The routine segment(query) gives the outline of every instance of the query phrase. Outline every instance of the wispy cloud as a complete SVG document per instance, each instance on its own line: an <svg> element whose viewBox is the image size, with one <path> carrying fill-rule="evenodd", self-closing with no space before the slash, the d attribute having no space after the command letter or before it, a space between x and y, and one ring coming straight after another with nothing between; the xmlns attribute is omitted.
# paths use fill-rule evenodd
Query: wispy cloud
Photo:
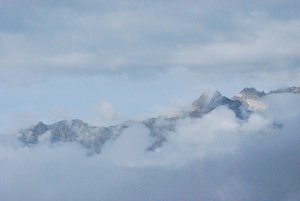
<svg viewBox="0 0 300 201"><path fill-rule="evenodd" d="M292 12L296 2L265 2L248 3L237 1L231 1L227 3L191 1L187 3L181 1L171 2L154 2L150 4L144 1L124 2L102 2L89 1L85 2L77 1L71 4L64 2L49 1L44 3L34 1L22 2L17 1L13 2L4 2L1 11L5 11L0 17L4 21L8 21L12 26L3 26L0 32L1 72L2 76L10 74L10 78L17 72L33 74L40 73L44 74L55 73L72 75L83 74L124 73L129 74L139 71L159 71L163 69L171 69L175 66L196 69L201 74L209 68L219 72L252 71L286 71L299 69L299 60L297 56L299 49L299 15ZM270 8L262 6L270 3Z"/></svg>

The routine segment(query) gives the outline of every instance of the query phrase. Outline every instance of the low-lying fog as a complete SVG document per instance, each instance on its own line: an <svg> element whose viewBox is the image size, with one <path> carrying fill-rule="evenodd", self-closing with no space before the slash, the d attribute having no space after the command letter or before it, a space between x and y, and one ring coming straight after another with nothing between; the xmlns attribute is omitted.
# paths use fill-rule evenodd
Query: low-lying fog
<svg viewBox="0 0 300 201"><path fill-rule="evenodd" d="M270 95L262 100L267 106L266 110L253 113L247 121L242 121L236 118L233 112L225 107L220 107L199 119L185 119L178 121L177 132L169 133L168 141L158 150L154 152L144 152L150 141L149 132L143 125L137 124L129 128L114 142L105 146L101 154L91 156L87 156L85 150L78 145L69 143L52 145L46 143L30 148L25 148L15 143L1 143L0 148L0 199L10 201L99 201L211 201L296 201L300 200L300 107L300 96L293 94Z"/></svg>

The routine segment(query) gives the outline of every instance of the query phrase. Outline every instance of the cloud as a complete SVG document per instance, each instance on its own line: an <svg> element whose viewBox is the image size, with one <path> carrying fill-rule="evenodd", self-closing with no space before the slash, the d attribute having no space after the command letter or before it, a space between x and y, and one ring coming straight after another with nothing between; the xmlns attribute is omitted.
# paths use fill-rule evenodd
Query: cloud
<svg viewBox="0 0 300 201"><path fill-rule="evenodd" d="M1 74L2 80L8 80L21 73L23 78L27 74L31 77L42 75L73 75L125 74L133 76L138 72L145 75L149 72L158 72L176 67L191 69L200 74L206 73L210 74L212 69L219 74L247 72L259 73L268 72L288 72L299 70L299 62L296 52L299 52L299 15L292 11L298 6L297 2L271 2L267 1L251 3L247 3L239 1L231 1L227 3L200 1L192 1L188 4L182 1L170 2L154 2L150 4L144 1L130 1L113 3L108 1L89 1L84 3L77 1L70 4L65 2L49 1L42 3L36 1L16 2L5 2L0 16L0 20L4 22L8 21L12 26L3 26L0 32Z"/></svg>
<svg viewBox="0 0 300 201"><path fill-rule="evenodd" d="M106 97L109 102L101 101L89 120L97 124L106 124L122 120L124 108L133 113L158 102L158 111L165 111L160 105L168 104L167 98L180 94L184 103L199 91L199 87L236 91L237 86L252 86L267 89L289 85L299 85L300 69L298 56L300 35L298 10L299 1L275 1L271 0L246 2L237 0L227 1L151 1L71 1L6 1L0 0L0 89L2 96L1 129L9 124L19 124L18 115L27 122L73 116L89 116L84 114L100 97ZM228 108L221 107L200 119L184 119L177 122L176 131L168 133L168 140L163 147L155 152L144 152L152 139L144 125L136 124L125 130L122 136L105 147L102 154L86 158L85 150L73 144L42 145L31 148L24 148L10 138L0 137L7 144L0 144L0 192L2 200L129 200L183 200L198 201L207 200L230 201L234 200L283 201L296 201L300 200L299 145L299 96L275 95L263 100L268 106L266 111L252 114L247 121L239 121ZM123 112L116 112L114 105Z"/></svg>
<svg viewBox="0 0 300 201"><path fill-rule="evenodd" d="M83 149L75 144L58 144L54 145L44 144L30 148L25 148L18 145L0 144L0 173L1 177L0 188L2 199L9 200L81 200L85 199L118 200L141 200L145 201L158 200L189 200L193 201L210 200L226 201L237 200L252 200L297 201L300 197L299 158L300 154L298 146L299 138L298 132L299 128L298 120L300 116L299 105L299 96L283 94L270 96L262 100L268 106L267 110L252 114L248 121L242 121L236 118L233 112L224 107L219 108L199 119L183 119L178 122L176 132L168 133L168 140L161 149L156 152L144 152L151 140L148 129L141 124L132 124L117 140L108 144L103 150L102 154L87 157ZM282 128L273 127L273 122L282 123Z"/></svg>
<svg viewBox="0 0 300 201"><path fill-rule="evenodd" d="M255 73L260 72L258 71L267 72L269 69L283 71L287 66L289 70L299 69L299 65L296 53L300 46L294 41L299 41L299 29L295 29L292 27L298 27L299 20L278 21L271 19L266 19L263 17L254 15L247 18L244 18L236 23L239 28L246 27L253 27L252 31L244 33L243 38L238 37L243 34L237 34L237 39L227 40L219 36L219 39L207 44L194 44L183 46L175 52L173 58L174 64L185 66L194 66L194 68L201 71L201 67L206 67L211 66L218 72L228 71L232 73L235 71L247 72L251 71Z"/></svg>
<svg viewBox="0 0 300 201"><path fill-rule="evenodd" d="M219 108L200 119L192 119L188 118L181 120L179 120L176 126L176 131L168 134L168 141L163 148L154 154L158 158L157 163L161 165L167 165L180 166L194 160L201 159L209 156L234 152L238 147L239 142L238 131L240 126L233 112L224 107Z"/></svg>
<svg viewBox="0 0 300 201"><path fill-rule="evenodd" d="M90 116L87 118L87 122L91 123L92 125L103 126L109 126L119 124L125 121L127 119L121 113L116 110L110 102L104 100L100 100L95 107L91 109L92 111L86 116Z"/></svg>
<svg viewBox="0 0 300 201"><path fill-rule="evenodd" d="M140 166L144 166L146 163L142 161L146 161L145 152L146 148L150 146L150 131L141 123L134 123L127 129L122 134L122 135L113 142L107 145L103 152L103 156L105 159L118 166L132 167Z"/></svg>

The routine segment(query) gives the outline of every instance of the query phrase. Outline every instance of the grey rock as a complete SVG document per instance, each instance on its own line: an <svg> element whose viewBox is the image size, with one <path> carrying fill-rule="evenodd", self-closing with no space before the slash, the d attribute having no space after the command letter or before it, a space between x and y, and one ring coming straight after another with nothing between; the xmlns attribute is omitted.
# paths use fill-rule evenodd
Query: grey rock
<svg viewBox="0 0 300 201"><path fill-rule="evenodd" d="M154 118L148 119L142 122L145 126L145 127L149 129L150 133L151 138L152 136L152 141L151 145L146 149L149 151L153 151L159 147L160 147L164 144L163 143L167 141L167 137L168 133L172 132L176 130L176 123L179 118L180 117L173 117L169 118L165 117L156 117L158 118Z"/></svg>
<svg viewBox="0 0 300 201"><path fill-rule="evenodd" d="M230 99L224 96L222 96L220 92L216 91L213 95L211 99L208 99L208 96L205 94L201 95L192 105L193 105L193 110L188 114L192 117L197 118L204 116L203 115L208 113L220 106L226 106L234 112L237 117L241 119L245 119L248 117L247 113L249 112L244 106L240 100L238 100Z"/></svg>
<svg viewBox="0 0 300 201"><path fill-rule="evenodd" d="M80 144L84 147L89 149L97 153L100 153L103 145L108 141L117 138L121 133L127 126L124 124L114 126L106 127L98 127L92 126L80 120L75 119L70 121L63 120L53 124L47 125L41 122L31 128L20 131L21 135L19 139L24 145L28 146L40 143L40 139L43 135L50 134L48 139L50 143L65 142L76 142Z"/></svg>
<svg viewBox="0 0 300 201"><path fill-rule="evenodd" d="M255 99L260 98L266 95L267 94L263 91L258 91L254 88L253 87L249 88L244 88L239 94L244 98L250 98Z"/></svg>

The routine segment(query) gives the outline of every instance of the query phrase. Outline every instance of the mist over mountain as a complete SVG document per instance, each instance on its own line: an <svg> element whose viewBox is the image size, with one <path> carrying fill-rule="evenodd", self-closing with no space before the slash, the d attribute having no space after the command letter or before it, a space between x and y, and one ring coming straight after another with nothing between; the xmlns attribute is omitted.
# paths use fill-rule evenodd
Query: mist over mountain
<svg viewBox="0 0 300 201"><path fill-rule="evenodd" d="M224 106L234 113L237 119L243 124L249 119L250 114L260 109L265 109L263 103L259 100L273 94L280 94L284 93L293 94L300 93L300 87L289 87L275 90L266 93L263 91L258 91L254 88L245 88L232 98L228 98L217 91L211 94L205 93L193 102L191 106L188 110L177 114L173 116L163 116L155 117L141 121L127 121L120 124L107 127L100 127L92 126L80 120L76 119L68 121L64 120L48 125L41 122L27 129L22 130L19 140L26 146L31 146L43 142L55 143L62 142L76 142L88 149L89 153L100 153L104 145L109 142L117 139L124 131L126 129L136 124L140 124L146 127L149 132L152 142L144 150L153 151L162 146L167 139L170 132L176 132L178 122L188 118L194 119L201 118L219 107ZM274 126L280 126L280 124L274 122Z"/></svg>
<svg viewBox="0 0 300 201"><path fill-rule="evenodd" d="M300 201L300 58L300 1L290 0L241 1L181 0L148 1L144 0L44 0L0 0L0 201Z"/></svg>
<svg viewBox="0 0 300 201"><path fill-rule="evenodd" d="M96 127L77 119L68 121L64 120L51 124L40 122L29 128L21 130L16 136L2 136L0 146L0 199L14 201L21 200L28 201L73 200L77 201L86 200L132 201L174 200L204 201L208 200L225 201L239 200L248 201L296 201L300 200L299 141L299 130L300 106L299 87L289 87L268 92L258 91L253 88L246 88L230 99L219 92L202 94L186 110L170 116L160 116L138 121L129 120L117 125L106 127Z"/></svg>

